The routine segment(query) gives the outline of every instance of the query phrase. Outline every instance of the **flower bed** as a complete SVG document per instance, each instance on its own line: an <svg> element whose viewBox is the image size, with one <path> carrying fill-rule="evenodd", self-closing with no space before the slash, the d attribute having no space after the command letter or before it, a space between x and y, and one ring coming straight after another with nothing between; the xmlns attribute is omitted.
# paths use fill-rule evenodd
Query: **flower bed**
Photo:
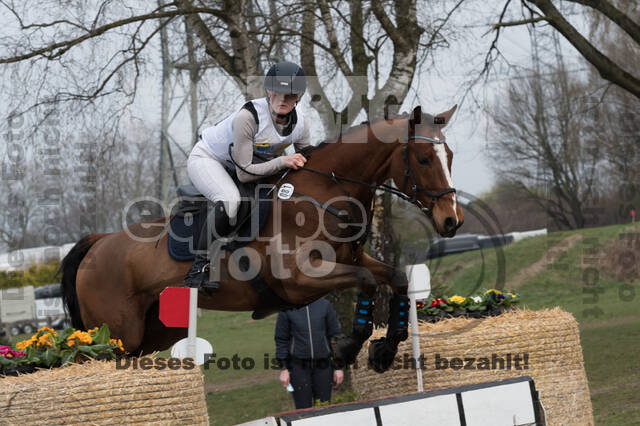
<svg viewBox="0 0 640 426"><path fill-rule="evenodd" d="M436 322L443 319L455 317L476 318L480 318L498 315L504 312L512 310L520 301L520 296L515 293L498 291L500 290L490 289L469 297L464 297L456 295L449 297L435 297L431 296L424 301L417 301L418 319L430 322Z"/></svg>
<svg viewBox="0 0 640 426"><path fill-rule="evenodd" d="M58 332L48 327L42 327L30 338L17 343L14 350L7 346L0 346L0 376L16 375L20 373L32 373L38 368L53 368L68 365L72 363L79 363L89 359L110 360L115 359L117 355L124 353L124 349L120 340L111 339L108 326L104 323L103 326L86 331L82 331L71 328Z"/></svg>

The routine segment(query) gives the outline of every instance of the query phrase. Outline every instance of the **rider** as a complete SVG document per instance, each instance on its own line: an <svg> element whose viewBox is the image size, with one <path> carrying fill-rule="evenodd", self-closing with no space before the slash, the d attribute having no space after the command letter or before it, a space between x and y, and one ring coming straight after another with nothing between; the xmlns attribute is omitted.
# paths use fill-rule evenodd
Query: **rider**
<svg viewBox="0 0 640 426"><path fill-rule="evenodd" d="M235 224L240 201L240 194L230 174L235 172L241 182L253 181L276 173L285 168L297 169L304 166L306 158L298 153L283 155L286 148L293 143L297 151L310 144L309 122L296 106L306 89L306 78L302 68L291 62L278 62L269 69L264 80L265 97L249 101L240 109L214 126L205 129L189 156L187 166L188 175L193 185L208 199L215 204L207 220L215 229L216 234L220 236L227 235ZM209 259L198 253L184 281L186 286L215 291L219 284L209 281ZM200 253L207 250L208 235L202 235L197 248ZM229 147L233 142L231 155Z"/></svg>

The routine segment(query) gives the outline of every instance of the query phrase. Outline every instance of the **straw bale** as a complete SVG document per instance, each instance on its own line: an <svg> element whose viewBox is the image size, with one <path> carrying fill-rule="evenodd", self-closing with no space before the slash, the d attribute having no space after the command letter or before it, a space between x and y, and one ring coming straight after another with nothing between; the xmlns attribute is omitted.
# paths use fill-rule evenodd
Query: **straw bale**
<svg viewBox="0 0 640 426"><path fill-rule="evenodd" d="M498 316L479 319L453 318L433 323L421 322L419 326L421 351L425 360L425 368L422 373L424 391L441 389L528 375L533 378L546 412L548 424L568 424L585 425L594 423L589 389L584 366L577 321L572 315L558 308L535 311L518 309ZM401 361L406 357L412 358L411 336L399 345L396 368L381 374L367 368L368 342L364 346L352 371L354 389L370 398L384 397L415 393L417 388L416 372L410 364L404 369ZM475 358L473 366L477 367L479 358L492 359L493 354L505 360L505 368L485 369L436 369L436 354L448 361L455 358ZM512 358L518 354L528 354L528 368L516 369ZM386 329L375 329L370 341L386 335ZM506 354L512 354L511 369L506 369ZM495 367L501 367L497 361Z"/></svg>
<svg viewBox="0 0 640 426"><path fill-rule="evenodd" d="M204 391L204 380L199 368L171 370L116 369L116 362L92 361L84 364L50 370L43 370L35 373L0 379L0 424L21 424L48 425L89 423L94 424L122 424L143 423L166 424L209 424Z"/></svg>

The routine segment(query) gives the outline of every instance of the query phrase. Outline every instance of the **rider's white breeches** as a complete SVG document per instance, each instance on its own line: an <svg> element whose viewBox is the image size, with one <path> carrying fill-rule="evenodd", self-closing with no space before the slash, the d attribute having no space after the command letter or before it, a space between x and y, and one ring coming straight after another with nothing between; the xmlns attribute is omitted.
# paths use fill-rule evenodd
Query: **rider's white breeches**
<svg viewBox="0 0 640 426"><path fill-rule="evenodd" d="M187 169L188 175L193 185L208 199L214 202L221 201L225 202L225 208L231 224L235 223L238 210L240 203L240 194L234 182L225 168L207 149L200 140L193 148L189 156L187 164Z"/></svg>

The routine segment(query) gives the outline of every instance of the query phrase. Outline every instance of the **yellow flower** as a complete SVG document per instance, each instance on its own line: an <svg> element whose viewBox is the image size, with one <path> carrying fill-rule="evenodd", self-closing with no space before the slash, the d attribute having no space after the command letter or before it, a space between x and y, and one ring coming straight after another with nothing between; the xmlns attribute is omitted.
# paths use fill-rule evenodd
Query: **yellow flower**
<svg viewBox="0 0 640 426"><path fill-rule="evenodd" d="M112 344L117 347L120 351L124 352L124 348L121 339L110 339L109 343Z"/></svg>
<svg viewBox="0 0 640 426"><path fill-rule="evenodd" d="M93 340L89 333L87 332L81 331L77 330L79 331L75 331L72 335L67 338L67 343L69 346L73 346L78 343L88 344L89 345L91 344Z"/></svg>
<svg viewBox="0 0 640 426"><path fill-rule="evenodd" d="M88 333L95 334L99 329L98 327L94 327L93 329L88 330Z"/></svg>
<svg viewBox="0 0 640 426"><path fill-rule="evenodd" d="M50 333L46 333L38 338L37 342L37 346L44 347L53 347L54 345L53 335Z"/></svg>
<svg viewBox="0 0 640 426"><path fill-rule="evenodd" d="M56 331L53 329L46 326L44 326L39 329L38 329L37 333L43 332L47 332L51 333L56 334Z"/></svg>
<svg viewBox="0 0 640 426"><path fill-rule="evenodd" d="M466 298L464 297L458 296L456 295L451 297L450 296L449 300L455 303L460 304L465 302Z"/></svg>
<svg viewBox="0 0 640 426"><path fill-rule="evenodd" d="M502 292L498 290L492 289L488 290L483 294L495 293L496 294L502 294Z"/></svg>
<svg viewBox="0 0 640 426"><path fill-rule="evenodd" d="M21 341L16 344L16 348L21 351L27 348L28 347L32 346L33 342L30 338L29 340L25 340Z"/></svg>

